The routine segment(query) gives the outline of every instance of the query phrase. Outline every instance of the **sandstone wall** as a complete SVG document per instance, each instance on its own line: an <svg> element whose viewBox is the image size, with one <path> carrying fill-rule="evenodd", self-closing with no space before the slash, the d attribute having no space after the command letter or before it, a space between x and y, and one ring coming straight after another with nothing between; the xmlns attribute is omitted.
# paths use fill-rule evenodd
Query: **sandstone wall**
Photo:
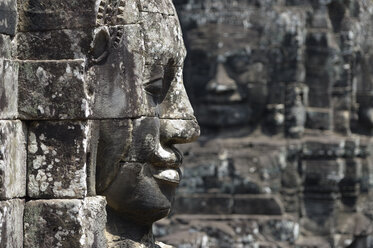
<svg viewBox="0 0 373 248"><path fill-rule="evenodd" d="M0 2L0 156L0 200L0 246L5 248L38 247L106 247L104 232L106 220L105 199L95 194L94 175L95 147L97 143L96 123L90 116L92 96L89 92L84 69L85 58L82 51L90 46L87 28L93 28L96 21L96 1L67 1L69 2L6 0Z"/></svg>
<svg viewBox="0 0 373 248"><path fill-rule="evenodd" d="M202 130L202 136L197 144L190 145L185 151L185 168L183 184L180 188L173 218L159 223L157 230L162 240L181 247L373 247L372 230L372 178L373 174L371 138L372 130L372 59L373 1L306 0L302 1L278 0L261 1L251 0L220 1L176 0L176 4L184 31L188 52L185 71L185 83Z"/></svg>

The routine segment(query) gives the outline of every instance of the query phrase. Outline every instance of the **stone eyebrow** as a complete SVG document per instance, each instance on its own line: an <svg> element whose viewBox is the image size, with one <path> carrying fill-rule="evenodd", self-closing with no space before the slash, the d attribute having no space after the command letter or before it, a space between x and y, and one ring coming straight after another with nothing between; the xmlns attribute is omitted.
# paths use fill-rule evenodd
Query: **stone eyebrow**
<svg viewBox="0 0 373 248"><path fill-rule="evenodd" d="M120 21L124 21L125 17L124 15L125 7L125 0L114 1L112 0L102 0L99 5L97 17L96 22L97 25L115 25Z"/></svg>
<svg viewBox="0 0 373 248"><path fill-rule="evenodd" d="M125 4L125 0L101 0L98 9L96 21L96 26L115 26L116 28L110 32L110 38L113 40L112 47L117 48L123 36L124 32L124 28L116 25L119 23L124 22L125 18L124 13Z"/></svg>

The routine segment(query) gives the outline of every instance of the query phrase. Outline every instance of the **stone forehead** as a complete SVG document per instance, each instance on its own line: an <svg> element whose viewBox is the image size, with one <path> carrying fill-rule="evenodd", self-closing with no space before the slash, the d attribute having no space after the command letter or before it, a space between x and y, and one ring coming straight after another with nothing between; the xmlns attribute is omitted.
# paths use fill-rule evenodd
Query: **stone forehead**
<svg viewBox="0 0 373 248"><path fill-rule="evenodd" d="M131 19L133 23L140 23L144 39L146 64L169 64L171 60L173 65L182 65L186 53L183 42L181 30L177 16L171 0L166 0L149 1L141 0L134 1L114 0L102 0L99 4L97 11L97 17L96 24L100 26L113 26L129 24L128 19ZM129 36L129 34L120 33L111 39L120 40L123 35ZM132 15L132 19L127 17Z"/></svg>
<svg viewBox="0 0 373 248"><path fill-rule="evenodd" d="M94 29L101 27L116 27L119 31L123 26L132 25L140 25L146 47L145 55L157 64L162 56L164 60L172 59L167 57L171 57L179 65L182 63L185 52L182 36L179 23L174 6L171 0L158 0L154 1L136 0L92 0L72 1L62 0L57 2L49 0L32 0L28 2L24 0L20 0L18 8L18 23L17 29L20 31L16 38L23 41L19 45L21 49L20 54L21 59L41 59L45 60L54 59L75 59L84 58L88 52ZM37 36L42 37L47 41L47 44L61 44L60 39L65 39L63 43L65 47L55 47L58 45L50 45L50 48L58 50L68 50L68 54L54 56L49 58L52 53L48 50L48 56L44 51L34 56L30 53L34 50L33 43L38 43ZM123 36L130 37L134 35L131 33L125 33L122 31L111 33L111 39L118 42L122 39ZM66 32L70 32L73 35L66 39ZM25 53L22 49L26 49Z"/></svg>

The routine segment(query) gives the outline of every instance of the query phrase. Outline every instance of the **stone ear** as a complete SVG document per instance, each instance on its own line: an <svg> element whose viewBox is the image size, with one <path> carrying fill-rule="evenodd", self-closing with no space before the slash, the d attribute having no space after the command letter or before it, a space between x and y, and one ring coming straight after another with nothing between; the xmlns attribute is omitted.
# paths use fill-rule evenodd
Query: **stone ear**
<svg viewBox="0 0 373 248"><path fill-rule="evenodd" d="M93 62L98 63L104 61L107 57L109 53L110 43L110 35L108 30L104 28L103 28L95 32L94 38L91 49L91 54Z"/></svg>

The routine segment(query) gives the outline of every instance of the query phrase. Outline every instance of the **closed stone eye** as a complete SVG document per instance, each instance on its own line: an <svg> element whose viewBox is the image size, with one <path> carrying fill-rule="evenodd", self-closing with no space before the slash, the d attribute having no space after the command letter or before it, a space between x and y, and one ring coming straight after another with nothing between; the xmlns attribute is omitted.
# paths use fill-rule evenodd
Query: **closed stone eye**
<svg viewBox="0 0 373 248"><path fill-rule="evenodd" d="M144 85L145 90L148 94L153 96L157 98L160 98L164 92L163 85L163 78L160 77L158 78L153 79Z"/></svg>
<svg viewBox="0 0 373 248"><path fill-rule="evenodd" d="M99 63L103 61L107 56L108 54L108 50L110 43L110 37L107 31L103 29L101 29L95 36L94 43L93 41L93 46L91 52L93 59L93 60L95 63Z"/></svg>

